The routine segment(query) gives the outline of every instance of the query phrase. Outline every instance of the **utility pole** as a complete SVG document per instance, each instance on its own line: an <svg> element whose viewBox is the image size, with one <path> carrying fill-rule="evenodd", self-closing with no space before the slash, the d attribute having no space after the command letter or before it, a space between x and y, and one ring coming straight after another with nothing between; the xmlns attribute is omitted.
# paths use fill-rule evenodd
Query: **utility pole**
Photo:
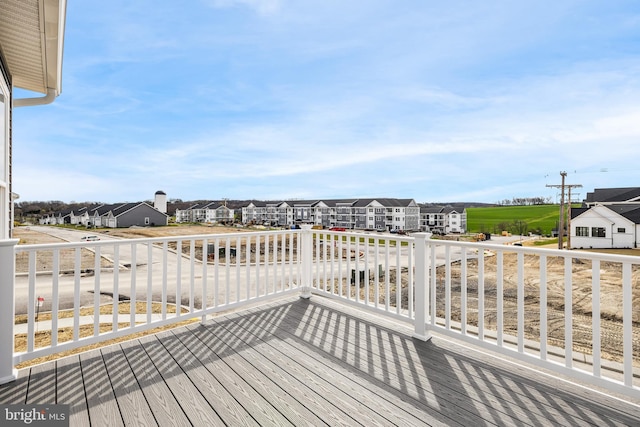
<svg viewBox="0 0 640 427"><path fill-rule="evenodd" d="M567 217L567 227L568 231L567 240L567 248L571 248L571 220L572 198L571 192L572 188L575 188L582 187L582 185L568 185L568 194Z"/></svg>
<svg viewBox="0 0 640 427"><path fill-rule="evenodd" d="M565 180L567 173L563 171L560 172L561 178L561 185L547 185L547 187L560 188L561 190L561 196L559 217L558 236L558 249L563 249L564 231L565 205L565 188L568 188L569 192L568 203L568 218L567 220L568 224L568 228L567 232L568 236L567 242L567 246L570 247L570 232L571 234L570 226L571 204L571 188L575 188L582 187L582 185L576 184L565 184Z"/></svg>

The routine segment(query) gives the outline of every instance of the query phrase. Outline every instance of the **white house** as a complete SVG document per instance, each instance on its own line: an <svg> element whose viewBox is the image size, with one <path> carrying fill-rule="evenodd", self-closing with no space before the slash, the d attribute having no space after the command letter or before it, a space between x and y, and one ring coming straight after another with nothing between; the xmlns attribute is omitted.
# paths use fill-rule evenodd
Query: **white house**
<svg viewBox="0 0 640 427"><path fill-rule="evenodd" d="M620 204L602 205L596 204L589 208L577 208L572 210L571 229L571 248L575 249L588 248L638 248L640 237L640 203L622 203Z"/></svg>

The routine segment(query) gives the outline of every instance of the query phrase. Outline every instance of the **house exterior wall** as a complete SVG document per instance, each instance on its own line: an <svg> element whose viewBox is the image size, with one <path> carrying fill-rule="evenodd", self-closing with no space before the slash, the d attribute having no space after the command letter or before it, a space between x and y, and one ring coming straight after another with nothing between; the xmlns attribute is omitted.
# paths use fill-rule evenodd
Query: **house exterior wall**
<svg viewBox="0 0 640 427"><path fill-rule="evenodd" d="M637 246L637 225L620 215L603 206L595 206L572 220L571 223L571 248L577 249L582 248L631 248ZM587 236L582 235L581 230L586 230ZM599 236L596 230L602 230L603 234Z"/></svg>
<svg viewBox="0 0 640 427"><path fill-rule="evenodd" d="M10 199L11 189L10 161L11 151L11 134L10 130L11 118L11 93L10 89L11 85L8 69L5 65L4 58L0 49L0 155L0 239L8 239L11 234L11 203Z"/></svg>
<svg viewBox="0 0 640 427"><path fill-rule="evenodd" d="M136 206L128 211L116 216L117 222L117 227L144 226L164 226L168 224L168 217L145 203Z"/></svg>

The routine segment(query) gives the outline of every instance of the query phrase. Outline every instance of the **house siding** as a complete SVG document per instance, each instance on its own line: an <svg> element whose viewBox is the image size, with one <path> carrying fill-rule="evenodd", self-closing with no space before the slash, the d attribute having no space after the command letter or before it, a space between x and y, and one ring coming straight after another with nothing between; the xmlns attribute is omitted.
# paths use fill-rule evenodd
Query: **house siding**
<svg viewBox="0 0 640 427"><path fill-rule="evenodd" d="M610 248L632 248L637 246L637 225L628 219L616 213L604 206L595 206L573 219L571 223L571 248L577 249L584 248L595 248L599 249ZM592 230L595 228L604 229L604 237L598 237L594 236ZM577 230L581 227L586 227L588 231L589 236L579 236ZM624 232L617 231L624 228Z"/></svg>
<svg viewBox="0 0 640 427"><path fill-rule="evenodd" d="M143 203L128 211L116 216L117 222L117 227L144 226L163 226L168 224L168 217L164 214L155 209L147 204ZM149 218L149 223L145 224L145 218Z"/></svg>

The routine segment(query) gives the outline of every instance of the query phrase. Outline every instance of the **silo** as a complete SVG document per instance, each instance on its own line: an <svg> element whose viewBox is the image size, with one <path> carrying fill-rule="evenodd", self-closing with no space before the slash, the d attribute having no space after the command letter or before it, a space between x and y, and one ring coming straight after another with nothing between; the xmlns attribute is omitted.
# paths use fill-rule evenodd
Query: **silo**
<svg viewBox="0 0 640 427"><path fill-rule="evenodd" d="M166 214L167 212L167 200L166 193L160 190L155 193L154 204L154 208L161 212Z"/></svg>

